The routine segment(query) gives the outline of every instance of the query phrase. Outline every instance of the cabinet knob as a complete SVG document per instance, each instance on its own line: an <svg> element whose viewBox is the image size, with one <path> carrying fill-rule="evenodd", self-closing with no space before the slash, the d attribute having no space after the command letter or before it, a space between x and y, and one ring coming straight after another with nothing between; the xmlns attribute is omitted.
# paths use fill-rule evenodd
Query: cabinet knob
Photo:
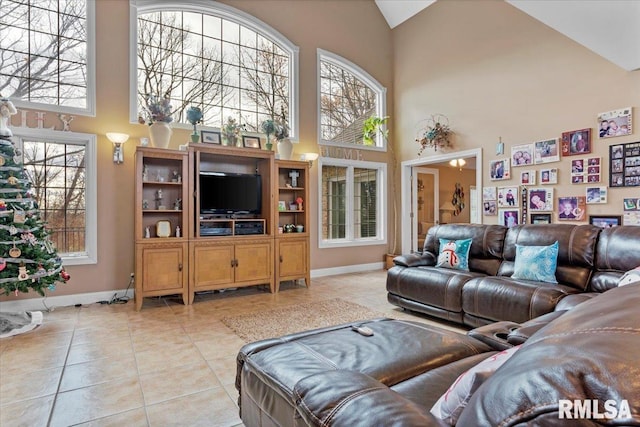
<svg viewBox="0 0 640 427"><path fill-rule="evenodd" d="M279 257L279 262L283 263L281 262L283 262L283 257L281 254Z"/></svg>
<svg viewBox="0 0 640 427"><path fill-rule="evenodd" d="M180 263L178 265L178 270L181 271L183 270L183 265L184 264Z"/></svg>

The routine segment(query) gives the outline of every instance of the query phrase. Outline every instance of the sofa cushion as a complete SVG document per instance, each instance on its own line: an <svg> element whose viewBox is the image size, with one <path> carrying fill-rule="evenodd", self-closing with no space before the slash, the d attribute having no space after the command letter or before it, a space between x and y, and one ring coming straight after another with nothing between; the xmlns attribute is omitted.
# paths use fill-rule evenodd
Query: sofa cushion
<svg viewBox="0 0 640 427"><path fill-rule="evenodd" d="M468 271L469 269L469 253L472 239L454 240L440 239L440 244L437 267L463 270Z"/></svg>
<svg viewBox="0 0 640 427"><path fill-rule="evenodd" d="M512 276L514 269L514 264L517 244L525 246L544 246L559 242L559 248L556 275L556 279L560 284L570 286L583 292L587 288L595 262L596 245L601 228L590 225L560 224L530 224L509 228L506 234L504 244L503 261L497 274L501 276Z"/></svg>
<svg viewBox="0 0 640 427"><path fill-rule="evenodd" d="M624 273L640 265L640 227L636 226L620 226L602 230L598 238L596 256L595 270L592 276L589 287L591 291L598 292L604 292L610 289L617 287L620 279Z"/></svg>
<svg viewBox="0 0 640 427"><path fill-rule="evenodd" d="M530 246L516 245L516 254L512 278L538 281L552 283L557 283L555 273L557 265L558 249L558 241L553 244L548 246Z"/></svg>

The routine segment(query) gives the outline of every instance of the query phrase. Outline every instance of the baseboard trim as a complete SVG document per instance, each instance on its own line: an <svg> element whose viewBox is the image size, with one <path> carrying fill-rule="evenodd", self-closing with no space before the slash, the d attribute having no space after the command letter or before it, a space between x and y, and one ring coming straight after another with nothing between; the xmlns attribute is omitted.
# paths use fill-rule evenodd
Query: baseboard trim
<svg viewBox="0 0 640 427"><path fill-rule="evenodd" d="M110 301L116 293L118 298L124 297L126 289L115 290L99 292L75 294L58 296L50 296L39 298L34 298L12 301L6 301L0 302L0 311L7 312L35 311L40 310L54 309L60 307L71 306L79 304L88 305L96 303L100 301ZM133 289L129 289L125 295L132 299L134 294Z"/></svg>
<svg viewBox="0 0 640 427"><path fill-rule="evenodd" d="M0 302L0 311L7 312L14 312L44 310L48 307L53 308L77 305L77 304L88 305L96 303L100 301L109 301L116 293L119 299L125 296L125 289L58 296L49 296L41 298L34 298L12 301L6 301ZM384 269L384 262L375 263L361 264L312 270L311 273L311 278L331 276L343 274L363 272ZM126 295L133 300L134 294L134 289L129 289Z"/></svg>

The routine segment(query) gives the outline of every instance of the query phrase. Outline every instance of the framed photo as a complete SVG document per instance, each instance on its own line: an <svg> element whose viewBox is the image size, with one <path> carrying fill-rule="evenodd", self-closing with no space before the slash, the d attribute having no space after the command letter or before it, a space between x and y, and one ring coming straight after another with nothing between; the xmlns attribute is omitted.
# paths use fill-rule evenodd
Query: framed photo
<svg viewBox="0 0 640 427"><path fill-rule="evenodd" d="M616 145L609 146L610 154L610 179L609 186L614 187L629 187L640 186L640 142Z"/></svg>
<svg viewBox="0 0 640 427"><path fill-rule="evenodd" d="M592 149L591 138L591 128L584 129L565 132L562 135L562 156L569 156L586 154L591 153Z"/></svg>
<svg viewBox="0 0 640 427"><path fill-rule="evenodd" d="M624 208L623 225L633 225L640 226L640 198L624 198Z"/></svg>
<svg viewBox="0 0 640 427"><path fill-rule="evenodd" d="M509 228L520 224L520 213L519 209L501 209L499 212L499 224L509 227Z"/></svg>
<svg viewBox="0 0 640 427"><path fill-rule="evenodd" d="M490 176L491 180L502 180L511 178L510 171L510 159L502 159L500 160L495 160L490 162Z"/></svg>
<svg viewBox="0 0 640 427"><path fill-rule="evenodd" d="M553 168L551 169L541 169L539 173L540 173L540 184L544 185L549 184L557 184L557 178L558 172L557 168Z"/></svg>
<svg viewBox="0 0 640 427"><path fill-rule="evenodd" d="M607 187L603 186L599 186L595 187L586 187L586 204L600 204L607 203Z"/></svg>
<svg viewBox="0 0 640 427"><path fill-rule="evenodd" d="M203 143L216 144L220 145L221 143L221 133L216 131L208 131L202 130L201 133L201 140Z"/></svg>
<svg viewBox="0 0 640 427"><path fill-rule="evenodd" d="M491 200L495 201L496 199L496 187L483 187L483 200Z"/></svg>
<svg viewBox="0 0 640 427"><path fill-rule="evenodd" d="M243 135L242 138L243 147L250 148L255 148L260 149L261 145L260 138L258 137Z"/></svg>
<svg viewBox="0 0 640 427"><path fill-rule="evenodd" d="M584 196L574 196L570 197L558 197L558 220L573 220L577 221L584 220L586 216L586 201Z"/></svg>
<svg viewBox="0 0 640 427"><path fill-rule="evenodd" d="M606 138L629 135L632 133L632 107L625 107L627 108L600 113L597 118L598 122L598 130L599 138Z"/></svg>
<svg viewBox="0 0 640 427"><path fill-rule="evenodd" d="M603 228L608 228L615 227L621 225L621 216L611 216L589 215L589 224L597 226Z"/></svg>
<svg viewBox="0 0 640 427"><path fill-rule="evenodd" d="M528 193L528 206L529 210L534 211L553 211L553 188L531 188Z"/></svg>
<svg viewBox="0 0 640 427"><path fill-rule="evenodd" d="M498 187L497 202L498 207L509 207L514 208L520 206L519 195L519 190L518 186L511 186L507 187Z"/></svg>
<svg viewBox="0 0 640 427"><path fill-rule="evenodd" d="M171 233L171 224L169 221L165 220L161 220L156 222L156 236L159 237L170 237Z"/></svg>
<svg viewBox="0 0 640 427"><path fill-rule="evenodd" d="M551 214L549 213L532 213L530 216L530 223L533 224L551 224Z"/></svg>
<svg viewBox="0 0 640 427"><path fill-rule="evenodd" d="M287 206L285 201L279 201L278 204L278 211L285 211L287 210Z"/></svg>
<svg viewBox="0 0 640 427"><path fill-rule="evenodd" d="M535 164L543 164L545 163L556 162L560 160L560 153L558 137L554 139L539 141L534 143L535 149Z"/></svg>
<svg viewBox="0 0 640 427"><path fill-rule="evenodd" d="M523 185L535 185L536 183L536 171L534 170L525 170L520 172L520 184Z"/></svg>
<svg viewBox="0 0 640 427"><path fill-rule="evenodd" d="M494 200L488 200L483 202L483 211L484 215L489 216L496 216L497 214L497 202Z"/></svg>
<svg viewBox="0 0 640 427"><path fill-rule="evenodd" d="M624 211L640 211L640 198L624 198Z"/></svg>
<svg viewBox="0 0 640 427"><path fill-rule="evenodd" d="M533 151L534 149L533 144L525 144L511 147L511 158L512 166L514 167L530 165L533 165L533 157L534 159Z"/></svg>

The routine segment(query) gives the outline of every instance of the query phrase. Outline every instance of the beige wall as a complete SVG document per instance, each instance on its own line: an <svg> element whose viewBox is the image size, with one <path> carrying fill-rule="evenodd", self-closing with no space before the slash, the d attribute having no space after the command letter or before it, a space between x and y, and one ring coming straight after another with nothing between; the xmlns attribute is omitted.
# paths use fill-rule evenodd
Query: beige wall
<svg viewBox="0 0 640 427"><path fill-rule="evenodd" d="M416 124L435 113L447 115L455 133L455 151L483 147L483 182L476 186L517 185L517 180L489 181L489 161L509 156L511 146L557 137L563 132L590 127L595 130L597 113L634 106L634 122L638 124L640 103L640 71L627 72L506 3L501 1L464 1L449 0L437 2L393 30L394 48L394 86L395 108L393 112L396 139L401 142L397 154L401 161L417 159ZM622 214L622 198L638 196L638 187L609 189L609 204L588 205L587 214ZM570 160L578 156L545 165L559 168L559 182L554 196L584 195L585 186L569 184ZM631 135L603 140L593 139L594 156L602 156L605 165L602 185L608 185L608 147L612 144L638 141L640 130ZM500 136L505 144L505 156L495 156L495 146ZM497 217L483 217L485 223L497 223ZM531 168L539 171L543 166L537 165ZM428 157L431 153L425 151L421 157Z"/></svg>
<svg viewBox="0 0 640 427"><path fill-rule="evenodd" d="M96 118L77 116L70 126L73 131L98 134L98 264L66 267L72 279L49 295L53 296L123 289L128 285L130 273L134 271L134 153L140 137L148 136L147 126L129 123L129 2L122 0L100 0L96 2L97 108ZM391 32L373 1L366 0L344 1L337 0L313 1L228 0L224 2L255 16L276 29L300 48L300 143L294 147L294 155L311 151L317 152L316 48L321 48L341 55L365 69L388 89L388 105L392 110L392 47ZM352 249L318 250L315 232L312 236L311 264L313 269L381 261L387 245ZM127 132L132 137L125 145L125 162L121 166L112 163L112 145L104 136L107 131ZM172 149L188 141L189 130L174 131L171 143ZM312 200L317 200L317 161L312 170ZM364 154L365 160L386 161L386 154L376 153L372 155ZM58 124L55 114L48 114L46 126ZM317 213L314 207L312 221L317 222ZM16 298L38 297L35 293ZM1 300L17 299L12 295Z"/></svg>

